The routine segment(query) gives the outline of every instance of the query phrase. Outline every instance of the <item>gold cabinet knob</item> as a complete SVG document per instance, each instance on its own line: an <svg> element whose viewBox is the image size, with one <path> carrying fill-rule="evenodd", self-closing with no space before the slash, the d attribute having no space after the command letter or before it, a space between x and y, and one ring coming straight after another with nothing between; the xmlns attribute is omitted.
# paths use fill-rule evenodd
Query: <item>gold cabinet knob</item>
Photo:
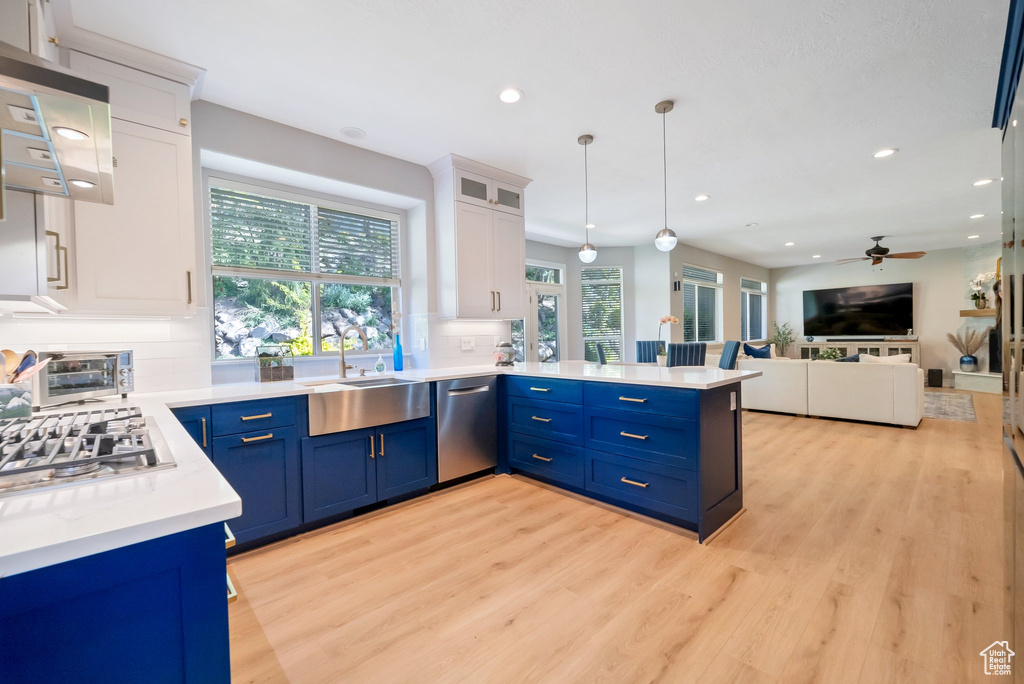
<svg viewBox="0 0 1024 684"><path fill-rule="evenodd" d="M189 121L185 118L180 118L179 121L179 125L183 127L187 126Z"/></svg>

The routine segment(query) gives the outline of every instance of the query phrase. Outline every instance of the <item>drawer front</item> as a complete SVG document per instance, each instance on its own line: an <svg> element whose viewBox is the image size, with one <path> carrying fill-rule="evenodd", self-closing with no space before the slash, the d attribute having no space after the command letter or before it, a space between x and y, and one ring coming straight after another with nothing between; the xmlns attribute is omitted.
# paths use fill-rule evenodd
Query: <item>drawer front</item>
<svg viewBox="0 0 1024 684"><path fill-rule="evenodd" d="M513 468L538 475L579 489L583 489L583 465L584 453L583 449L543 439L510 434L509 462Z"/></svg>
<svg viewBox="0 0 1024 684"><path fill-rule="evenodd" d="M640 385L621 384L597 382L586 382L584 389L584 405L590 406L686 418L697 419L699 412L699 399L698 390Z"/></svg>
<svg viewBox="0 0 1024 684"><path fill-rule="evenodd" d="M579 405L583 403L583 381L550 379L535 377L505 376L507 390L509 395L542 399Z"/></svg>
<svg viewBox="0 0 1024 684"><path fill-rule="evenodd" d="M284 397L282 398L212 405L212 428L214 436L233 434L269 428L295 425L297 421L296 397Z"/></svg>
<svg viewBox="0 0 1024 684"><path fill-rule="evenodd" d="M589 491L626 503L666 514L687 521L697 523L698 516L696 472L690 471L622 456L587 450L585 488Z"/></svg>
<svg viewBox="0 0 1024 684"><path fill-rule="evenodd" d="M656 415L646 415L634 412L584 407L584 431L586 447L609 453L615 453L691 470L696 470L698 441L697 434L697 421Z"/></svg>
<svg viewBox="0 0 1024 684"><path fill-rule="evenodd" d="M554 440L578 444L582 443L583 411L582 407L556 402L540 400L524 397L510 397L509 402L509 430L516 432Z"/></svg>

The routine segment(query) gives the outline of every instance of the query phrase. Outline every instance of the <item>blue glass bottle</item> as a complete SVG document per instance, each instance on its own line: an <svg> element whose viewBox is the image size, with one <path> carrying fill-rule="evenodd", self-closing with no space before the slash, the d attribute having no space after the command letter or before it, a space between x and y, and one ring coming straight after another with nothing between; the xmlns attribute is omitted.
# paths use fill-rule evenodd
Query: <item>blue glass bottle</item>
<svg viewBox="0 0 1024 684"><path fill-rule="evenodd" d="M400 340L400 335L396 334L395 337L395 341L393 353L393 367L394 371L403 371L403 352Z"/></svg>

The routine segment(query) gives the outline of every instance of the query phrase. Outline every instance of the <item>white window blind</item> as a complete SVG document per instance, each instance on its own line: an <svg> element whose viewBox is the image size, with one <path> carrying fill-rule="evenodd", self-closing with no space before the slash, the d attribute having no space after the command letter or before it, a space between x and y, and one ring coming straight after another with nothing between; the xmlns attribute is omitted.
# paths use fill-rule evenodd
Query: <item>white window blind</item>
<svg viewBox="0 0 1024 684"><path fill-rule="evenodd" d="M311 209L310 205L227 189L210 187L210 201L213 265L280 271L311 272Z"/></svg>
<svg viewBox="0 0 1024 684"><path fill-rule="evenodd" d="M721 294L722 274L716 271L693 266L683 266L682 294L684 314L682 324L684 342L713 342L720 341L721 303Z"/></svg>
<svg viewBox="0 0 1024 684"><path fill-rule="evenodd" d="M608 360L623 360L622 285L622 269L617 267L586 267L581 270L583 321L583 332L585 360L598 362L597 344L602 344Z"/></svg>
<svg viewBox="0 0 1024 684"><path fill-rule="evenodd" d="M399 243L397 233L397 222L384 219L318 207L316 227L320 273L388 279L398 276Z"/></svg>

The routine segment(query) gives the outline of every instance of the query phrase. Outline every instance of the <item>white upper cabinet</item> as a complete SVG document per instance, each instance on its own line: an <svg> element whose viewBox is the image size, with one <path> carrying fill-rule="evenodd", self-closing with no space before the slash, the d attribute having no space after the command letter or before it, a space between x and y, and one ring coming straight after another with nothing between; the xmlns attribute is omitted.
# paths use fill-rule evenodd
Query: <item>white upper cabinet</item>
<svg viewBox="0 0 1024 684"><path fill-rule="evenodd" d="M438 272L438 315L443 318L510 320L523 317L525 273L525 228L523 190L530 180L450 154L429 167L434 177L435 194Z"/></svg>
<svg viewBox="0 0 1024 684"><path fill-rule="evenodd" d="M52 9L48 0L28 0L29 30L30 51L37 56L57 64L59 60L59 54L58 41Z"/></svg>
<svg viewBox="0 0 1024 684"><path fill-rule="evenodd" d="M70 51L70 67L84 78L106 85L110 88L111 117L137 123L185 135L190 135L190 89L187 85L76 51Z"/></svg>
<svg viewBox="0 0 1024 684"><path fill-rule="evenodd" d="M75 238L77 273L77 311L141 315L189 315L195 312L196 289L191 138L138 124L115 119L113 123L114 185L115 201L113 205L75 202Z"/></svg>

